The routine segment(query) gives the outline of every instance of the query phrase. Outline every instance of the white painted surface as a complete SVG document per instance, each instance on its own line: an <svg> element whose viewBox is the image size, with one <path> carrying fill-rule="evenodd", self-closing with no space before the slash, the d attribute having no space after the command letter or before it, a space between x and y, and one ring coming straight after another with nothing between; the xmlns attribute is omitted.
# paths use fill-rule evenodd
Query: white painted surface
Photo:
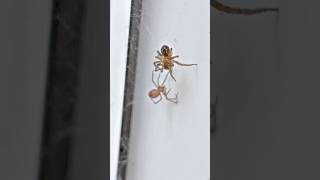
<svg viewBox="0 0 320 180"><path fill-rule="evenodd" d="M203 0L196 1L180 0L173 1L169 0L156 1L150 0L143 0L139 50L138 55L136 81L135 97L133 109L133 117L131 127L131 131L127 180L208 180L210 176L210 81L210 10L209 1ZM151 81L151 74L153 67L154 56L164 43L172 47L175 55L180 55L179 61L185 63L197 63L198 67L190 67L174 66L174 75L177 80L176 84L170 77L169 85L179 92L179 104L174 104L163 99L159 104L153 104L146 94L154 87Z"/></svg>
<svg viewBox="0 0 320 180"><path fill-rule="evenodd" d="M129 31L130 13L131 1L127 0L111 0L110 25L110 180L114 180L116 179L119 149L120 136L121 132L122 110L124 90L127 53L128 37Z"/></svg>

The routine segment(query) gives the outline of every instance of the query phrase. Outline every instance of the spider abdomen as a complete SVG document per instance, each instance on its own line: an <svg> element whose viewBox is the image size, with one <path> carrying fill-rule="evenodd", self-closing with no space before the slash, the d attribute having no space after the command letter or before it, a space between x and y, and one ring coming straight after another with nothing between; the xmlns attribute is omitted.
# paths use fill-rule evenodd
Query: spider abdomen
<svg viewBox="0 0 320 180"><path fill-rule="evenodd" d="M160 95L160 91L157 89L151 89L153 90L149 91L148 95L150 96L148 97L154 98L158 97Z"/></svg>
<svg viewBox="0 0 320 180"><path fill-rule="evenodd" d="M175 65L169 60L164 60L163 65L164 69L169 69Z"/></svg>

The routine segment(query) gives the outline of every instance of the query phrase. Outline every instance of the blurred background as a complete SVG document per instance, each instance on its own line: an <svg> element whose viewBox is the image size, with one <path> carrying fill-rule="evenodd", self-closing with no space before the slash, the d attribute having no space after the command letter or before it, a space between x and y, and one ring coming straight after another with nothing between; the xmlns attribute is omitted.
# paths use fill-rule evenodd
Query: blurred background
<svg viewBox="0 0 320 180"><path fill-rule="evenodd" d="M218 99L215 110L216 116L214 131L211 136L211 173L214 180L281 180L320 179L319 171L319 153L320 147L318 142L320 134L319 127L320 123L319 108L319 69L320 65L319 46L320 39L319 32L320 28L318 18L320 13L318 9L320 2L315 0L303 3L298 0L244 0L240 1L222 0L224 4L240 7L250 8L261 7L279 7L279 13L266 13L250 16L232 15L219 12L212 8L211 15L211 58L214 62L211 68L211 72L213 76L211 84L211 95L216 95Z"/></svg>
<svg viewBox="0 0 320 180"><path fill-rule="evenodd" d="M19 0L2 0L0 4L1 20L0 37L1 55L0 68L2 86L0 96L0 180L86 180L90 179L99 180L108 179L108 129L107 98L108 92L106 74L108 59L107 49L109 44L108 35L108 22L109 18L107 1L99 0L31 0L27 1Z"/></svg>

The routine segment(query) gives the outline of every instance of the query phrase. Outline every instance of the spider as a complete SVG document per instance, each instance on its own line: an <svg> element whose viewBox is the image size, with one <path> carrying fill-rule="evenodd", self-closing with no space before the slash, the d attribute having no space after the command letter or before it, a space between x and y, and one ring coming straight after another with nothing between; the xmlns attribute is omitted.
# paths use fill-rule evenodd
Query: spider
<svg viewBox="0 0 320 180"><path fill-rule="evenodd" d="M157 84L154 80L154 71L156 70L153 70L152 73L152 81L156 88L149 91L148 95L150 99L151 99L154 104L156 104L162 100L162 97L161 92L165 98L169 101L177 104L178 100L178 94L177 92L174 98L169 98L168 95L170 93L171 89L167 90L166 86L164 84L169 74L168 72L164 79L161 85L160 85L159 81L160 77L160 72L157 79ZM158 101L154 101L155 98L159 97L160 95L160 99Z"/></svg>
<svg viewBox="0 0 320 180"><path fill-rule="evenodd" d="M159 55L154 57L158 59L158 61L154 61L155 71L161 70L159 71L163 72L164 69L169 71L170 76L176 81L172 73L172 69L175 63L182 66L189 66L198 65L196 64L183 64L173 59L180 57L178 56L171 56L173 55L172 50L173 49L168 47L170 46L164 45L161 48L161 52L159 51L157 51L158 54Z"/></svg>

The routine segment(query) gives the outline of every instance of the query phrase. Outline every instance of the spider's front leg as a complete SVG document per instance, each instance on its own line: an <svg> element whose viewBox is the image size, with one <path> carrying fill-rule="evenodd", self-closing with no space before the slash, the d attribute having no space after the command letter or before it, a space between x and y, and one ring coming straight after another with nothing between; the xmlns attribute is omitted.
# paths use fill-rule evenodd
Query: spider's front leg
<svg viewBox="0 0 320 180"><path fill-rule="evenodd" d="M177 56L172 56L171 58L172 60L176 58L179 58L178 54Z"/></svg>
<svg viewBox="0 0 320 180"><path fill-rule="evenodd" d="M181 66L189 66L198 65L196 64L184 64L179 62L175 60L172 60L173 62Z"/></svg>
<svg viewBox="0 0 320 180"><path fill-rule="evenodd" d="M161 56L155 56L155 58L159 59L161 62L162 60Z"/></svg>

